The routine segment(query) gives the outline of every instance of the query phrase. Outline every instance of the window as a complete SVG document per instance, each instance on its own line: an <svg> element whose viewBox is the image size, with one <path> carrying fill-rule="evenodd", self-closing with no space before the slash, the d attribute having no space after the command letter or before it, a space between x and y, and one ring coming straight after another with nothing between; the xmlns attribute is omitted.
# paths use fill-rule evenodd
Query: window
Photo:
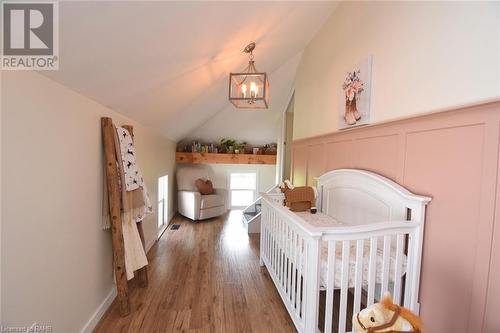
<svg viewBox="0 0 500 333"><path fill-rule="evenodd" d="M159 178L158 179L158 229L162 228L168 224L168 174Z"/></svg>
<svg viewBox="0 0 500 333"><path fill-rule="evenodd" d="M257 177L256 173L230 173L230 191L231 207L245 207L253 203L255 199L256 193L256 189Z"/></svg>

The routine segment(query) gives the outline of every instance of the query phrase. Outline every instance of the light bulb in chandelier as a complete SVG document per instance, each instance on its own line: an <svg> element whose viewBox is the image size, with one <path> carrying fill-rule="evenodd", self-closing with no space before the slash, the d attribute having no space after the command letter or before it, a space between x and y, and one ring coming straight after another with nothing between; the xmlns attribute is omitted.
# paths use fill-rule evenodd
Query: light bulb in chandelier
<svg viewBox="0 0 500 333"><path fill-rule="evenodd" d="M258 87L256 83L255 82L251 82L250 85L250 97L254 99L257 98L258 94Z"/></svg>
<svg viewBox="0 0 500 333"><path fill-rule="evenodd" d="M242 84L241 86L241 90L243 97L247 97L246 96L247 87L246 84Z"/></svg>

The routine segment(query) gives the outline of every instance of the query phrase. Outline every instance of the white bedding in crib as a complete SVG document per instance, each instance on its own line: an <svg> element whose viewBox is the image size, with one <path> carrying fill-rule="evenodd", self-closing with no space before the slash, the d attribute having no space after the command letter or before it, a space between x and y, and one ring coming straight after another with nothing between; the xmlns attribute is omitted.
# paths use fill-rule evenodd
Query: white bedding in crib
<svg viewBox="0 0 500 333"><path fill-rule="evenodd" d="M342 223L323 213L319 212L315 213L317 214L312 214L308 211L303 211L305 212L293 212L297 215L301 217L304 221L313 226L318 227L328 227L343 226L346 225Z"/></svg>
<svg viewBox="0 0 500 333"><path fill-rule="evenodd" d="M327 288L327 274L328 242L322 242L321 246L320 285L323 287ZM334 287L339 289L341 285L342 269L342 246L341 242L337 242L336 246L335 267L335 278ZM356 242L351 242L349 256L348 287L350 288L354 287L355 281L356 249ZM370 253L370 240L364 241L362 273L362 287L368 286L369 257ZM376 263L376 283L382 283L383 250L380 244L377 248ZM391 249L389 271L389 282L393 283L395 274L395 248ZM403 254L402 263L402 275L406 272L407 257Z"/></svg>
<svg viewBox="0 0 500 333"><path fill-rule="evenodd" d="M309 224L319 227L326 227L343 226L344 224L334 219L329 216L319 212L315 214L307 212L295 212ZM323 241L321 245L320 283L321 287L327 288L328 246L328 242ZM341 285L342 269L342 242L336 242L335 271L334 287L339 289ZM353 288L355 283L356 247L356 242L352 241L350 245L349 258L348 283L348 288ZM365 239L364 244L363 253L362 286L366 287L368 283L369 258L370 254L370 241ZM379 241L377 246L376 267L376 283L382 283L383 252L383 241ZM390 254L389 275L389 282L393 284L395 273L396 249L392 245ZM406 272L407 258L404 254L402 260L402 275Z"/></svg>

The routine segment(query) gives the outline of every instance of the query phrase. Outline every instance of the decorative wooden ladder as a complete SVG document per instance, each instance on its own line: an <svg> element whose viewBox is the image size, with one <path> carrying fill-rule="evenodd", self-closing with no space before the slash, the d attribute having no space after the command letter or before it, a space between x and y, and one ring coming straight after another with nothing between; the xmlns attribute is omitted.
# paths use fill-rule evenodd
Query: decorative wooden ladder
<svg viewBox="0 0 500 333"><path fill-rule="evenodd" d="M109 209L109 213L111 224L112 242L114 263L114 269L117 288L117 298L119 303L120 313L121 316L127 316L130 312L130 304L127 278L125 268L124 246L121 213L121 192L119 186L119 179L120 175L117 166L117 162L115 146L114 133L115 129L111 118L103 117L101 123L103 139L107 188L108 192ZM147 287L148 283L147 266L145 266L138 271L139 287ZM145 242L142 222L136 223L143 246L145 249ZM133 127L129 125L121 126L128 130L133 140Z"/></svg>

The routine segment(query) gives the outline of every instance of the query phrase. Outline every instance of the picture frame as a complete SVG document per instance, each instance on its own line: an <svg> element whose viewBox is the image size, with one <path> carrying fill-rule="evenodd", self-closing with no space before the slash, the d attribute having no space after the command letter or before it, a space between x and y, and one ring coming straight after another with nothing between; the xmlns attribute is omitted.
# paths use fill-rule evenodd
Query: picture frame
<svg viewBox="0 0 500 333"><path fill-rule="evenodd" d="M358 126L369 124L372 118L371 96L372 88L372 56L368 56L353 66L346 72L339 89L339 117L338 119L339 129L343 129Z"/></svg>

